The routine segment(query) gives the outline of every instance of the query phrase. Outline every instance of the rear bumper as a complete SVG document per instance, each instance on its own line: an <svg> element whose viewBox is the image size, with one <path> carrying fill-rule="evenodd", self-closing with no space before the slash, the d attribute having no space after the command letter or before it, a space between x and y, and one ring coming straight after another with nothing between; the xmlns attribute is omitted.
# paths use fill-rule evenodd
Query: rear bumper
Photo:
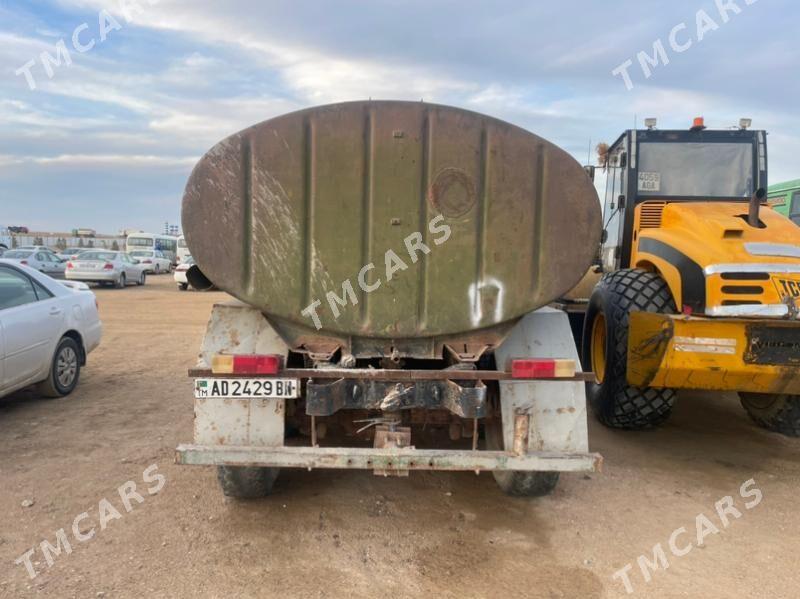
<svg viewBox="0 0 800 599"><path fill-rule="evenodd" d="M184 465L211 465L303 468L401 470L493 471L498 470L529 471L562 471L569 472L600 471L603 457L594 453L581 454L533 452L518 454L511 452L468 450L442 450L403 448L290 447L217 446L181 445L176 450L176 463Z"/></svg>
<svg viewBox="0 0 800 599"><path fill-rule="evenodd" d="M662 387L769 393L800 394L800 321L756 319L703 318L639 312L631 314L628 344L628 360L627 375L629 384L644 387Z"/></svg>
<svg viewBox="0 0 800 599"><path fill-rule="evenodd" d="M117 280L119 276L118 271L106 271L104 272L99 270L97 271L80 272L68 271L64 277L68 280L90 282L113 282Z"/></svg>

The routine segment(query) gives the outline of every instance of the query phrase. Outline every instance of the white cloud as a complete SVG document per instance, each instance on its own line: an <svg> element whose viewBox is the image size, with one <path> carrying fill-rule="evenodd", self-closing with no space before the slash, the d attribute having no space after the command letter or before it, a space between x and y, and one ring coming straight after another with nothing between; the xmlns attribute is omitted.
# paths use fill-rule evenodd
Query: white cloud
<svg viewBox="0 0 800 599"><path fill-rule="evenodd" d="M113 154L61 154L54 156L18 156L0 155L0 167L4 167L28 164L32 164L44 166L59 166L89 168L95 168L105 166L111 166L161 168L185 168L194 165L198 160L200 156L169 156L147 155Z"/></svg>

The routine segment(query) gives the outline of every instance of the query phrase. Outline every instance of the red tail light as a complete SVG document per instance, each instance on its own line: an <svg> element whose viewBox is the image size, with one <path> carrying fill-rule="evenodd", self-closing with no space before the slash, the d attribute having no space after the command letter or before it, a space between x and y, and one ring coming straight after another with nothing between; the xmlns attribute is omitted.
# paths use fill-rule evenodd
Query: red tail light
<svg viewBox="0 0 800 599"><path fill-rule="evenodd" d="M219 354L212 357L212 372L226 374L250 374L273 375L279 373L282 367L283 361L283 356L277 355L223 355Z"/></svg>
<svg viewBox="0 0 800 599"><path fill-rule="evenodd" d="M511 367L512 378L524 379L557 378L562 378L573 377L575 373L575 361L568 359L532 359L518 359L512 360Z"/></svg>
<svg viewBox="0 0 800 599"><path fill-rule="evenodd" d="M151 264L152 262L152 260L148 259L146 259L142 261L142 263L147 264Z"/></svg>
<svg viewBox="0 0 800 599"><path fill-rule="evenodd" d="M67 262L66 267L68 269L73 269L74 267L75 266L71 263L73 262Z"/></svg>
<svg viewBox="0 0 800 599"><path fill-rule="evenodd" d="M103 268L106 270L112 270L114 269L114 265L111 263L106 263Z"/></svg>
<svg viewBox="0 0 800 599"><path fill-rule="evenodd" d="M27 260L21 260L20 263L24 265L28 265L28 264Z"/></svg>

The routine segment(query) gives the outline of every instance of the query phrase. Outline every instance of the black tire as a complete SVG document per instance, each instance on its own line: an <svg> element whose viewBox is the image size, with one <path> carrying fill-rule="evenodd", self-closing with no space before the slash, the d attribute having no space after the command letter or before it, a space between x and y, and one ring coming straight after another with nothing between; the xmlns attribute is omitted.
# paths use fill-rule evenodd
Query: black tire
<svg viewBox="0 0 800 599"><path fill-rule="evenodd" d="M146 279L146 275L145 271L142 271L138 280L137 283L138 286L142 286L145 285Z"/></svg>
<svg viewBox="0 0 800 599"><path fill-rule="evenodd" d="M116 284L116 287L120 289L124 289L125 288L127 283L126 281L126 277L125 273L121 273L119 278Z"/></svg>
<svg viewBox="0 0 800 599"><path fill-rule="evenodd" d="M224 494L226 496L238 499L257 499L270 494L279 473L279 468L218 466L218 480Z"/></svg>
<svg viewBox="0 0 800 599"><path fill-rule="evenodd" d="M740 392L739 396L742 405L752 419L760 426L766 429L792 437L800 437L800 396L783 394L747 393Z"/></svg>
<svg viewBox="0 0 800 599"><path fill-rule="evenodd" d="M604 275L596 287L588 303L582 338L582 358L584 370L593 370L592 343L595 331L594 323L601 315L605 322L604 343L605 368L603 373L597 373L599 382L586 382L587 400L599 421L610 427L635 430L654 427L664 422L670 415L676 399L676 391L669 388L642 388L629 385L626 376L629 321L629 314L634 311L675 314L676 307L668 286L658 274L638 269L623 269ZM597 325L602 326L602 318Z"/></svg>
<svg viewBox="0 0 800 599"><path fill-rule="evenodd" d="M81 366L81 349L76 341L69 337L63 337L58 343L51 362L48 378L41 382L38 387L39 392L44 396L50 398L62 397L70 394L78 384Z"/></svg>
<svg viewBox="0 0 800 599"><path fill-rule="evenodd" d="M531 497L537 497L549 495L555 488L559 479L559 472L541 471L502 471L494 470L493 475L496 482L502 491L510 496ZM495 413L485 421L485 439L487 450L500 451L506 450L503 437L501 416L499 406L499 401L493 401L495 408ZM499 400L499 391L496 386L489 388L488 393Z"/></svg>

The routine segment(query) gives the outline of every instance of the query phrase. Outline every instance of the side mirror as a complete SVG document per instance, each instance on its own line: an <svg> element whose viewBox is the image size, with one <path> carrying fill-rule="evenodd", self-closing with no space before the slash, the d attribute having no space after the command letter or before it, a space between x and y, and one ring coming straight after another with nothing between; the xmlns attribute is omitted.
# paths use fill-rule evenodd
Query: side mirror
<svg viewBox="0 0 800 599"><path fill-rule="evenodd" d="M592 165L585 165L583 168L587 175L593 183L595 180L595 173L596 167Z"/></svg>

